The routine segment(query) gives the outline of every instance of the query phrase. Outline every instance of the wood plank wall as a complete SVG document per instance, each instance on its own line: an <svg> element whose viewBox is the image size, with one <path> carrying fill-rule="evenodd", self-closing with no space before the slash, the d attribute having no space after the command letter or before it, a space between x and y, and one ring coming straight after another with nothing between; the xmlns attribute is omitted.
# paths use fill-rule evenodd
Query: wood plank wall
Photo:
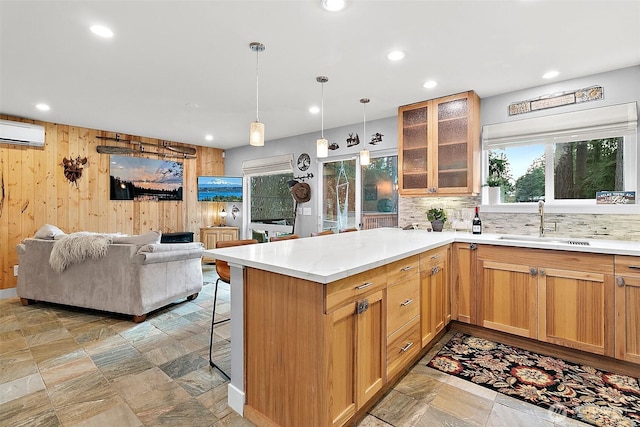
<svg viewBox="0 0 640 427"><path fill-rule="evenodd" d="M183 201L159 202L109 201L109 155L96 153L96 145L117 145L113 142L97 139L96 136L113 136L114 132L97 130L62 124L35 121L0 115L0 119L28 122L43 125L46 132L44 149L0 143L0 290L15 287L18 279L13 275L13 266L19 263L15 247L23 238L30 237L45 223L55 225L68 233L80 231L137 234L160 229L163 233L183 231L194 231L194 240L199 240L199 228L219 221L218 214L220 207L215 203L198 203L197 198L197 175L224 175L223 150L197 146L197 159L180 159L184 166L183 187ZM62 163L63 158L74 158L78 156L88 158L89 162L76 186L65 178ZM156 139L121 134L122 138L157 144L163 143ZM151 155L135 155L156 159L160 157Z"/></svg>

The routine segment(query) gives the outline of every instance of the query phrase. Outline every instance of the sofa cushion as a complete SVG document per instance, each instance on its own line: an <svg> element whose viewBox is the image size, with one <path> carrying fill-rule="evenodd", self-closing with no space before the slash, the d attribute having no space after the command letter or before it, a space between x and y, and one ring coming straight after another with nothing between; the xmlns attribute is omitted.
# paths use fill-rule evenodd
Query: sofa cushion
<svg viewBox="0 0 640 427"><path fill-rule="evenodd" d="M113 244L133 244L139 247L150 244L160 243L161 235L161 231L157 230L158 231L151 231L143 234L130 236L117 236L113 238Z"/></svg>
<svg viewBox="0 0 640 427"><path fill-rule="evenodd" d="M143 253L149 253L166 252L180 250L200 249L204 249L204 244L200 242L192 242L188 243L170 243L148 244L141 247L137 251L138 254Z"/></svg>
<svg viewBox="0 0 640 427"><path fill-rule="evenodd" d="M50 224L46 224L40 228L36 233L34 237L40 239L45 239L50 240L62 237L66 234L62 230L55 226Z"/></svg>

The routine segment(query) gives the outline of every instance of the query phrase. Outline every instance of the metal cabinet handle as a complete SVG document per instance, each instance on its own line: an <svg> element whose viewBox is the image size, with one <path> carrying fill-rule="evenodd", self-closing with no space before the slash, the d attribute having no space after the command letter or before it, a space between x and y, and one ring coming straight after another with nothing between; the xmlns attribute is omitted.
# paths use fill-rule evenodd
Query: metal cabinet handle
<svg viewBox="0 0 640 427"><path fill-rule="evenodd" d="M369 287L373 285L373 283L371 282L366 282L363 284L354 288L357 290L361 290Z"/></svg>
<svg viewBox="0 0 640 427"><path fill-rule="evenodd" d="M544 277L546 274L547 273L543 270L539 270L539 274L538 272L539 275Z"/></svg>
<svg viewBox="0 0 640 427"><path fill-rule="evenodd" d="M401 272L402 271L404 272L409 271L413 269L413 266L407 266L403 268L401 268Z"/></svg>
<svg viewBox="0 0 640 427"><path fill-rule="evenodd" d="M620 287L624 287L625 285L625 281L623 277L617 277L617 285Z"/></svg>
<svg viewBox="0 0 640 427"><path fill-rule="evenodd" d="M439 271L439 267L437 266L435 267L433 267L432 270L432 275L434 275L438 273Z"/></svg>
<svg viewBox="0 0 640 427"><path fill-rule="evenodd" d="M640 265L629 265L628 268L631 269L635 269L640 270Z"/></svg>
<svg viewBox="0 0 640 427"><path fill-rule="evenodd" d="M438 259L442 256L438 255L434 255L430 258L433 259Z"/></svg>
<svg viewBox="0 0 640 427"><path fill-rule="evenodd" d="M531 267L529 272L531 276L534 276L538 274L538 272L536 268L535 267Z"/></svg>
<svg viewBox="0 0 640 427"><path fill-rule="evenodd" d="M472 243L469 245L469 249L471 250L475 250L477 249L477 245L476 243Z"/></svg>
<svg viewBox="0 0 640 427"><path fill-rule="evenodd" d="M400 305L403 306L407 306L413 302L415 300L411 299L407 299L407 300L401 303Z"/></svg>
<svg viewBox="0 0 640 427"><path fill-rule="evenodd" d="M356 302L356 312L357 314L361 314L365 312L369 309L369 304L368 299L364 299Z"/></svg>
<svg viewBox="0 0 640 427"><path fill-rule="evenodd" d="M411 342L408 342L405 346L401 348L401 352L405 352L409 350L413 345L415 343Z"/></svg>

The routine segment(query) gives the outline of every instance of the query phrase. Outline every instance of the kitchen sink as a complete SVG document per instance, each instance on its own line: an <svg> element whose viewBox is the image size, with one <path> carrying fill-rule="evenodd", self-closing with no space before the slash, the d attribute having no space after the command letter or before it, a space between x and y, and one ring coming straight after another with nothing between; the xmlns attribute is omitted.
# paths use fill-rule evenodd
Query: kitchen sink
<svg viewBox="0 0 640 427"><path fill-rule="evenodd" d="M547 243L562 244L582 246L590 246L589 242L585 240L566 238L544 237L533 236L511 235L504 235L499 237L500 240L518 241L527 242L542 242Z"/></svg>

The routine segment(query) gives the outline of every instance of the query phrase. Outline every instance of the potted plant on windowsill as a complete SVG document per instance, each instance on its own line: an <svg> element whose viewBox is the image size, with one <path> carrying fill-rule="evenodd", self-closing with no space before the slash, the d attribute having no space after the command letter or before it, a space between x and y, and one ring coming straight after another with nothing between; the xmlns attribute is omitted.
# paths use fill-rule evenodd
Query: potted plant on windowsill
<svg viewBox="0 0 640 427"><path fill-rule="evenodd" d="M506 184L507 185L509 184L507 180L503 177L496 174L487 176L486 184L489 188L488 189L488 193L489 205L497 204L501 202L502 187Z"/></svg>
<svg viewBox="0 0 640 427"><path fill-rule="evenodd" d="M442 208L430 208L427 212L427 218L431 223L433 231L440 232L442 231L444 223L447 219L446 211Z"/></svg>
<svg viewBox="0 0 640 427"><path fill-rule="evenodd" d="M488 186L488 194L489 204L497 204L501 202L502 194L503 191L508 191L512 188L510 181L510 164L505 154L501 152L497 152L489 151L489 173L486 180L486 186Z"/></svg>

